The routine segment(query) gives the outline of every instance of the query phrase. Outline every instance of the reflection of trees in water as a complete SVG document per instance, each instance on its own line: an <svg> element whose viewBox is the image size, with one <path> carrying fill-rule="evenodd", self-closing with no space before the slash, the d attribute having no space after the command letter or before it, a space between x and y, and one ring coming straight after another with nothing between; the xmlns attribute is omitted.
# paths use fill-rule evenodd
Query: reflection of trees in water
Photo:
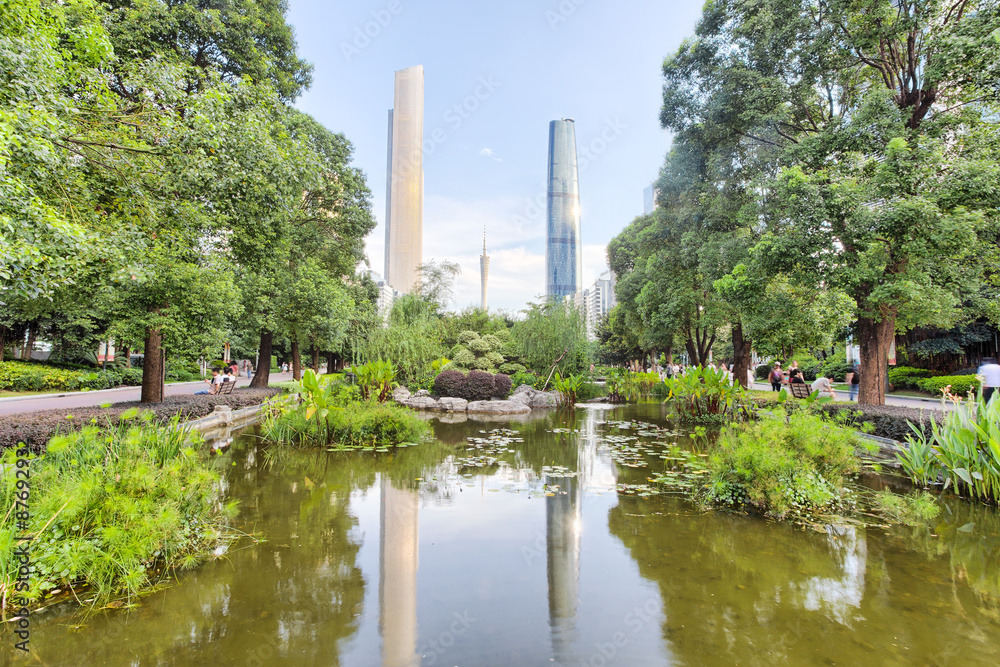
<svg viewBox="0 0 1000 667"><path fill-rule="evenodd" d="M697 515L685 501L661 498L642 499L624 498L609 514L609 529L629 549L643 576L659 584L667 617L661 629L675 656L687 664L725 664L820 663L824 658L839 663L878 664L904 661L901 656L935 656L930 664L948 664L959 656L951 650L960 645L976 653L976 664L996 664L1000 651L994 639L1000 635L1000 623L994 613L986 611L959 577L948 578L947 571L908 550L901 551L878 534L875 539L849 527L820 535L796 527L720 513Z"/></svg>
<svg viewBox="0 0 1000 667"><path fill-rule="evenodd" d="M912 527L901 526L893 528L890 534L893 546L903 549L914 549L936 564L946 561L949 566L952 580L967 583L977 595L981 603L990 607L1000 613L1000 510L957 499L942 500L942 513L927 525Z"/></svg>

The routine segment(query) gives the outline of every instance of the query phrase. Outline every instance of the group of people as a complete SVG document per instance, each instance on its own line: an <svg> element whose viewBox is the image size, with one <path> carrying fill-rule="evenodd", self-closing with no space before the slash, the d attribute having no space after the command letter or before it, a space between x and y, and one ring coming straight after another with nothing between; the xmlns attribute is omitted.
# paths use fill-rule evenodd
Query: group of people
<svg viewBox="0 0 1000 667"><path fill-rule="evenodd" d="M799 367L797 361L792 361L787 370L783 370L780 362L776 362L769 374L769 381L774 392L782 391L782 385L795 384L807 384L803 372ZM810 384L810 393L818 391L821 397L825 396L836 399L836 393L833 387L833 379L819 374L816 379ZM860 380L860 369L856 363L846 375L846 381L850 387L849 400L853 401L857 398Z"/></svg>
<svg viewBox="0 0 1000 667"><path fill-rule="evenodd" d="M211 373L211 377L205 379L205 382L210 384L207 389L195 392L196 395L217 394L222 384L237 380L238 366L234 364L223 369L212 368Z"/></svg>

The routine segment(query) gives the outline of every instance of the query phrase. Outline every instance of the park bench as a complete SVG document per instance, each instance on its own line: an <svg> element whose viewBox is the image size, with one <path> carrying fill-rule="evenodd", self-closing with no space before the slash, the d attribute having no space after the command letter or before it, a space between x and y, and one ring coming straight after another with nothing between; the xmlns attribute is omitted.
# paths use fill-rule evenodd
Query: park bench
<svg viewBox="0 0 1000 667"><path fill-rule="evenodd" d="M790 392L793 397L799 399L807 399L811 394L811 389L810 385L799 383L789 383Z"/></svg>
<svg viewBox="0 0 1000 667"><path fill-rule="evenodd" d="M231 394L233 391L237 383L236 379L234 379L229 381L220 383L216 394L217 395Z"/></svg>

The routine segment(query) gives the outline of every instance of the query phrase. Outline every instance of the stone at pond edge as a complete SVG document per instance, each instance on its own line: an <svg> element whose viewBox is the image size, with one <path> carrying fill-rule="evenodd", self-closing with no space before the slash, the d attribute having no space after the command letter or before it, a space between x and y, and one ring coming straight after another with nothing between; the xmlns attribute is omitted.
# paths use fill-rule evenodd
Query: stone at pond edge
<svg viewBox="0 0 1000 667"><path fill-rule="evenodd" d="M422 397L413 397L402 404L413 409L424 410L441 410L442 408L437 400L428 396Z"/></svg>
<svg viewBox="0 0 1000 667"><path fill-rule="evenodd" d="M449 412L465 412L468 407L468 401L461 398L445 397L438 400L439 409Z"/></svg>
<svg viewBox="0 0 1000 667"><path fill-rule="evenodd" d="M531 408L523 402L510 400L495 400L491 401L474 401L467 404L467 412L472 413L509 414L522 414L530 412Z"/></svg>
<svg viewBox="0 0 1000 667"><path fill-rule="evenodd" d="M411 393L407 387L403 386L399 386L392 392L392 397L395 402L403 404L411 398Z"/></svg>
<svg viewBox="0 0 1000 667"><path fill-rule="evenodd" d="M523 384L516 388L510 398L510 401L522 403L530 408L553 408L558 407L558 399L555 392L545 392L537 390L525 384Z"/></svg>

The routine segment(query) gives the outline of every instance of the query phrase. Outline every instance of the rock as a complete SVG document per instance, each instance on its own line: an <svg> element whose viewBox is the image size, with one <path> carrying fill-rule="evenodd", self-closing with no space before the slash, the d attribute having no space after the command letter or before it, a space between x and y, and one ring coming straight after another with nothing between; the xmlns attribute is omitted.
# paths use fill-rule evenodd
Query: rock
<svg viewBox="0 0 1000 667"><path fill-rule="evenodd" d="M403 404L410 399L411 393L406 386L399 386L392 392L392 397L395 402Z"/></svg>
<svg viewBox="0 0 1000 667"><path fill-rule="evenodd" d="M403 405L418 410L438 410L442 409L438 401L432 397L426 396L424 397L413 397L406 401Z"/></svg>
<svg viewBox="0 0 1000 667"><path fill-rule="evenodd" d="M467 400L461 398L445 397L439 399L438 402L440 409L448 412L466 412L468 404Z"/></svg>
<svg viewBox="0 0 1000 667"><path fill-rule="evenodd" d="M468 413L509 414L522 414L530 412L531 408L523 403L518 401L504 400L494 400L490 401L475 401L468 403L467 408Z"/></svg>
<svg viewBox="0 0 1000 667"><path fill-rule="evenodd" d="M523 384L515 389L509 400L525 404L531 408L554 408L558 406L558 398L556 392L543 392L535 389L525 384Z"/></svg>
<svg viewBox="0 0 1000 667"><path fill-rule="evenodd" d="M421 389L416 392L413 397L418 398L431 397L431 392L425 389Z"/></svg>

